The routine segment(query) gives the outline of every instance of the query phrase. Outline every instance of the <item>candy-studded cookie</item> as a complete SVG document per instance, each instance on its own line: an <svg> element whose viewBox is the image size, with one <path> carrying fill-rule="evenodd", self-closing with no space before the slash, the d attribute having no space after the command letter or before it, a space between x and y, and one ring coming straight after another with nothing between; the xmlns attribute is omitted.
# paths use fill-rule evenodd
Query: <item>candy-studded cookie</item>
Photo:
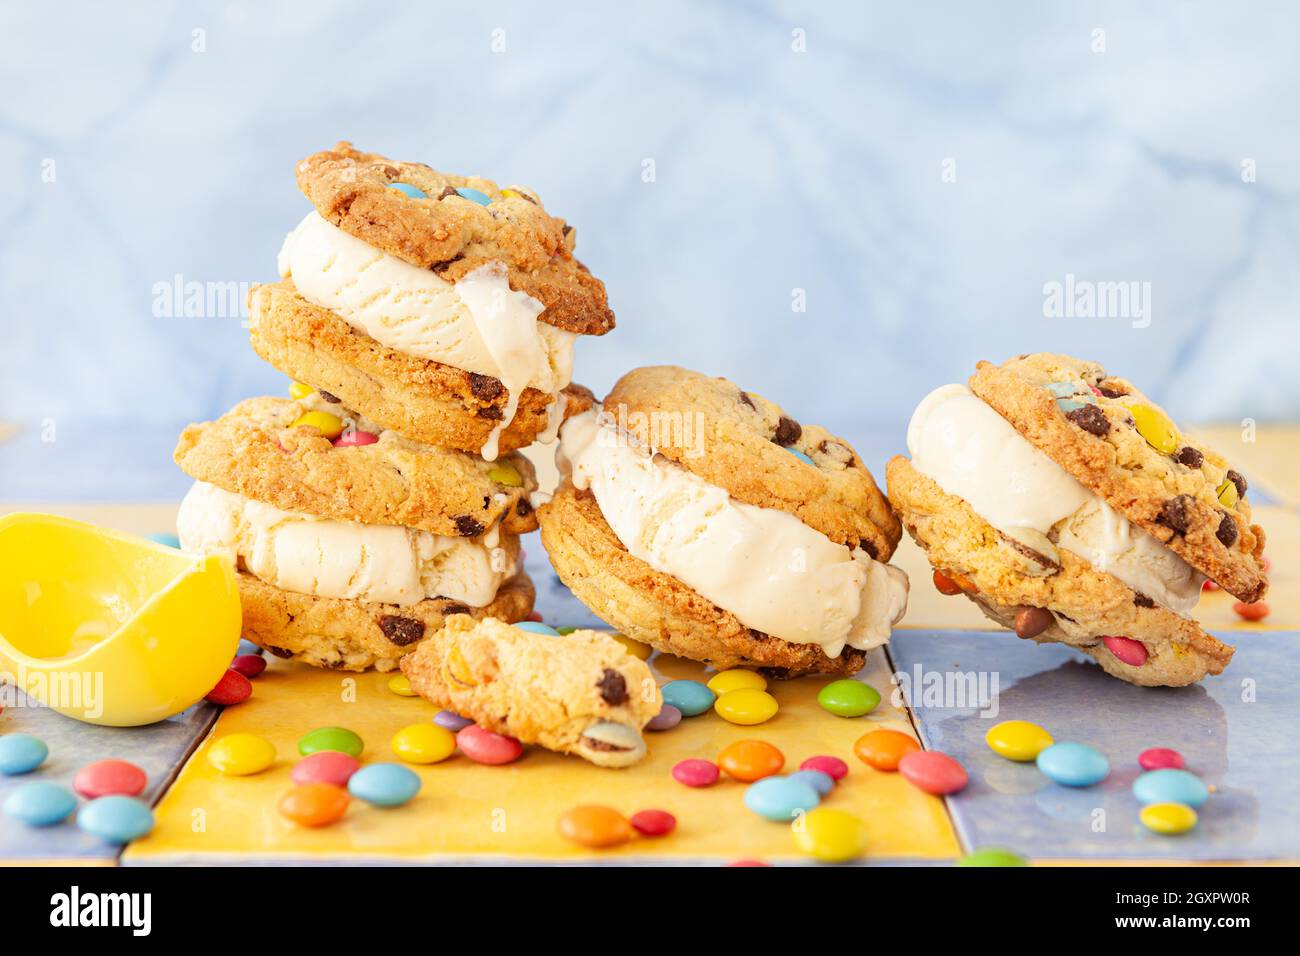
<svg viewBox="0 0 1300 956"><path fill-rule="evenodd" d="M647 752L641 730L662 709L662 697L648 667L607 634L583 629L560 637L527 631L499 620L454 616L400 664L414 691L435 704L469 718L486 729L559 752L573 754L602 767L626 767L640 760Z"/></svg>

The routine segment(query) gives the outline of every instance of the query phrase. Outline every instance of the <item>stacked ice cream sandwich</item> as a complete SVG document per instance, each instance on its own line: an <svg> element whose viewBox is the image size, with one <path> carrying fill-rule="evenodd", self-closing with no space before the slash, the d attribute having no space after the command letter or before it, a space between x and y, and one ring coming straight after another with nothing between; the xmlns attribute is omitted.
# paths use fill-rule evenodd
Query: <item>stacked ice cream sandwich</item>
<svg viewBox="0 0 1300 956"><path fill-rule="evenodd" d="M238 564L246 637L282 657L348 670L390 669L453 613L519 622L533 610L533 585L520 567L519 535L537 527L530 495L537 488L532 466L516 451L534 441L552 441L563 419L591 407L591 393L571 382L573 345L580 334L602 334L614 326L603 285L574 258L574 229L547 212L531 190L437 172L426 165L394 161L341 144L298 163L296 180L314 208L288 236L279 255L280 282L255 288L250 296L251 340L258 354L293 380L289 398L249 398L215 421L187 427L174 458L197 482L181 506L177 532L186 550L227 552Z"/></svg>

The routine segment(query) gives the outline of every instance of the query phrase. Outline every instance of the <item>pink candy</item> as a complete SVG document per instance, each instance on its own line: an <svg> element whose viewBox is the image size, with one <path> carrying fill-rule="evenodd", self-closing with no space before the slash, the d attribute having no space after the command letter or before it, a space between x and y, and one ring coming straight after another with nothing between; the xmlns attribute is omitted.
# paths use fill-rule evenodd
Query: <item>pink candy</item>
<svg viewBox="0 0 1300 956"><path fill-rule="evenodd" d="M720 772L718 765L706 760L693 758L680 761L673 767L671 772L674 779L687 786L694 787L709 787L718 781Z"/></svg>
<svg viewBox="0 0 1300 956"><path fill-rule="evenodd" d="M945 795L960 791L968 784L967 771L952 757L936 751L912 751L905 754L898 763L898 771L908 781L925 792L936 795Z"/></svg>
<svg viewBox="0 0 1300 956"><path fill-rule="evenodd" d="M1172 769L1184 769L1185 763L1183 756L1178 752L1169 748L1157 747L1147 749L1140 754L1138 758L1139 765L1145 770Z"/></svg>
<svg viewBox="0 0 1300 956"><path fill-rule="evenodd" d="M825 773L835 781L839 781L849 773L849 766L842 760L836 757L823 755L808 758L799 765L801 770L817 770Z"/></svg>
<svg viewBox="0 0 1300 956"><path fill-rule="evenodd" d="M1140 667L1146 662L1148 655L1146 648L1143 644L1130 638L1119 636L1103 636L1102 641L1115 658L1121 662L1136 667Z"/></svg>
<svg viewBox="0 0 1300 956"><path fill-rule="evenodd" d="M492 732L476 725L470 725L458 732L456 736L458 749L468 758L478 763L490 765L499 765L511 763L522 755L523 748L519 741L511 737Z"/></svg>
<svg viewBox="0 0 1300 956"><path fill-rule="evenodd" d="M137 796L144 790L147 783L147 776L141 768L127 761L110 759L95 762L82 767L73 778L73 789L88 800L111 795Z"/></svg>
<svg viewBox="0 0 1300 956"><path fill-rule="evenodd" d="M376 434L360 430L356 430L351 432L346 432L333 442L334 447L355 447L368 445L378 442L378 437Z"/></svg>
<svg viewBox="0 0 1300 956"><path fill-rule="evenodd" d="M346 788L349 779L360 767L359 761L351 755L336 751L317 751L300 760L294 767L291 773L291 779L296 784L323 783Z"/></svg>

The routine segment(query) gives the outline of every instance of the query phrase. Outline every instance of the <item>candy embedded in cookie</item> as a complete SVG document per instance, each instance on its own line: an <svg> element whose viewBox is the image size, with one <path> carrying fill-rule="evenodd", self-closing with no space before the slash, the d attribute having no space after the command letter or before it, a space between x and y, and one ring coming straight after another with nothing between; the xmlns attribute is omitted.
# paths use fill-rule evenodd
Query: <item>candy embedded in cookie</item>
<svg viewBox="0 0 1300 956"><path fill-rule="evenodd" d="M452 616L441 630L427 638L400 666L415 691L432 703L474 720L479 727L558 752L577 755L598 766L617 768L633 765L646 755L643 727L662 709L662 699L649 668L609 635L582 629L563 636L536 633L491 618L477 622L466 616Z"/></svg>

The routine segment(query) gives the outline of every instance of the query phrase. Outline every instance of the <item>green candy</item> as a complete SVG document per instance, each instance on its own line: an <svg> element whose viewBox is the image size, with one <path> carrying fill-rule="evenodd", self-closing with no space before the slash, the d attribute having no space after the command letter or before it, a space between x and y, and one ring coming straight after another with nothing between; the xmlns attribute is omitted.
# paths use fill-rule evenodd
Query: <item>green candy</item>
<svg viewBox="0 0 1300 956"><path fill-rule="evenodd" d="M575 626L566 625L558 627L555 629L558 634L562 636L574 633L578 628Z"/></svg>
<svg viewBox="0 0 1300 956"><path fill-rule="evenodd" d="M298 744L299 753L304 756L323 751L341 752L356 758L360 757L364 747L362 739L353 731L339 727L322 727L309 732L301 738Z"/></svg>
<svg viewBox="0 0 1300 956"><path fill-rule="evenodd" d="M881 695L877 690L869 685L853 679L842 679L826 684L818 694L818 701L821 707L832 714L843 717L856 717L864 715L875 709L881 701Z"/></svg>
<svg viewBox="0 0 1300 956"><path fill-rule="evenodd" d="M1008 850L993 847L978 850L958 860L956 865L960 867L1023 867L1028 865L1027 861L1022 857Z"/></svg>

